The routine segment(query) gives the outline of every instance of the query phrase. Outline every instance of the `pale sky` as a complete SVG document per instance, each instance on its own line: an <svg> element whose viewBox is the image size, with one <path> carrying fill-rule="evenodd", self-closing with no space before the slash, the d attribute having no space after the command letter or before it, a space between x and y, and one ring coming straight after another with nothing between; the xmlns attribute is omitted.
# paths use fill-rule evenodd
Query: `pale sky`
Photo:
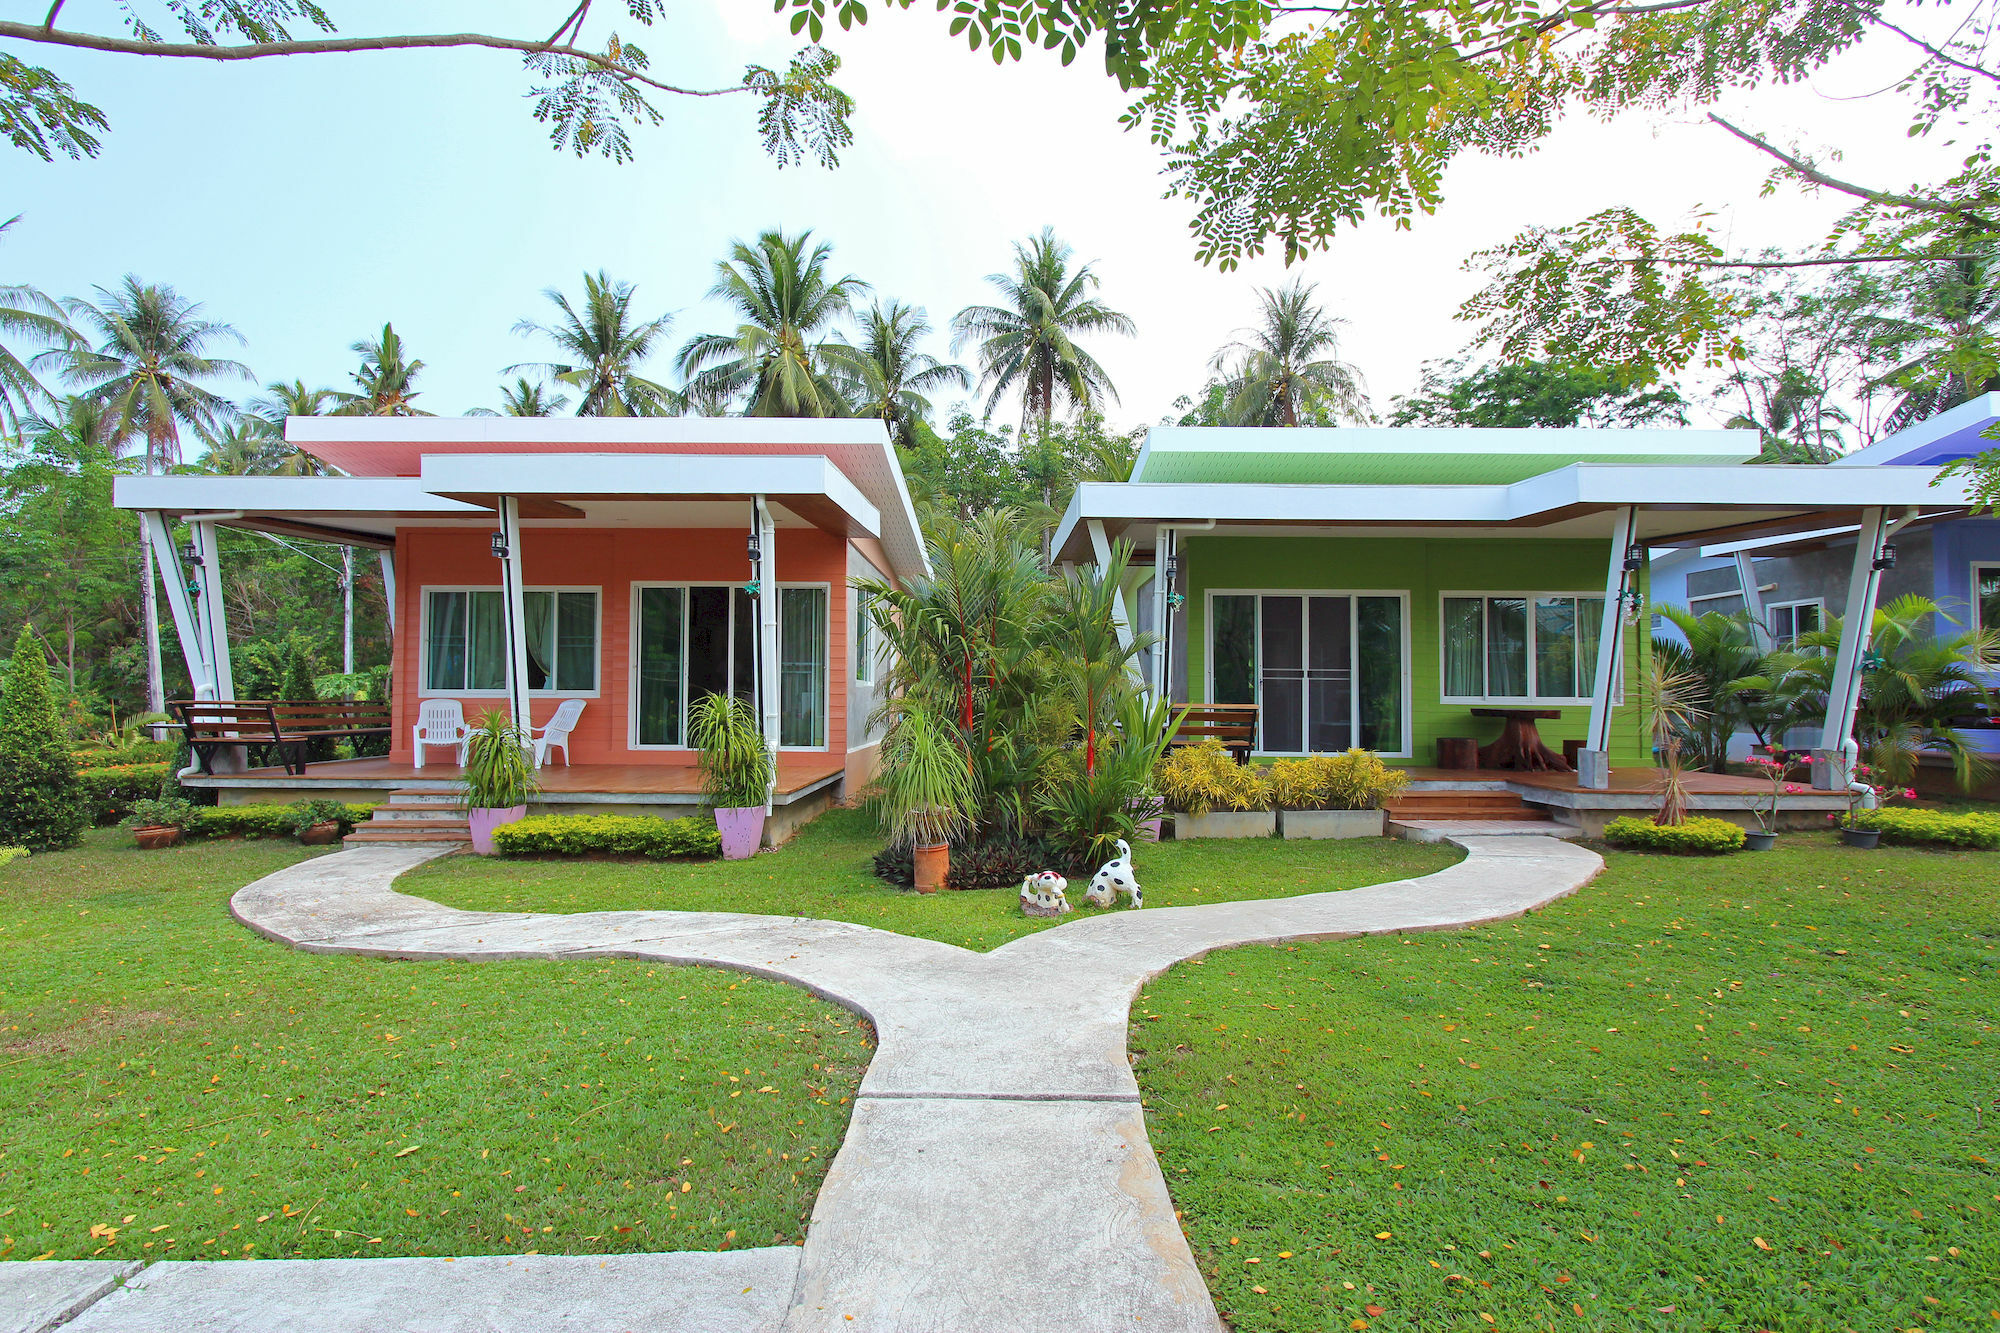
<svg viewBox="0 0 2000 1333"><path fill-rule="evenodd" d="M21 53L56 69L113 118L99 159L44 165L12 149L0 215L25 215L0 248L0 279L76 296L130 273L175 286L248 339L236 354L260 377L347 388L354 342L391 321L425 367L420 405L442 414L497 404L503 366L546 357L545 347L510 332L518 318L545 315L544 286L580 292L582 271L602 268L637 285L642 314L674 313L667 351L649 369L670 380L669 357L690 334L733 327L725 312L702 299L729 241L775 226L810 229L833 244L836 267L927 311L940 330L961 306L990 299L983 277L1006 265L1010 244L1049 224L1099 269L1102 298L1135 318L1140 336L1094 343L1123 399L1108 415L1119 428L1152 423L1204 382L1207 359L1254 315L1253 288L1287 276L1275 260L1226 274L1195 263L1185 200L1163 200L1158 153L1116 122L1124 100L1091 50L1067 70L1040 55L1002 69L944 34L944 19L921 4L827 41L846 61L838 82L859 101L854 144L837 170L775 168L757 144L751 99L663 100L664 124L634 131L639 158L625 166L555 154L529 112L527 75L505 53L466 51L334 56L217 67L56 51ZM1324 303L1348 321L1344 355L1362 368L1378 409L1415 384L1421 362L1461 351L1469 333L1452 313L1480 283L1461 261L1529 225L1563 223L1618 203L1677 227L1699 209L1734 247L1807 244L1847 207L1840 197L1760 196L1767 163L1688 111L1566 124L1540 152L1521 160L1462 159L1448 175L1446 206L1405 233L1371 222L1302 265ZM1897 99L1852 100L1907 71L1906 47L1879 43L1807 86L1761 94L1729 108L1752 127L1800 145L1839 144L1848 177L1896 186L1945 174L1948 148L1909 141ZM759 0L710 0L678 7L670 25L637 34L662 77L706 85L734 82L748 60L781 67L796 44ZM544 34L569 4L461 0L419 6L429 29ZM110 0L70 0L64 20L106 27ZM329 5L357 33L368 6Z"/></svg>

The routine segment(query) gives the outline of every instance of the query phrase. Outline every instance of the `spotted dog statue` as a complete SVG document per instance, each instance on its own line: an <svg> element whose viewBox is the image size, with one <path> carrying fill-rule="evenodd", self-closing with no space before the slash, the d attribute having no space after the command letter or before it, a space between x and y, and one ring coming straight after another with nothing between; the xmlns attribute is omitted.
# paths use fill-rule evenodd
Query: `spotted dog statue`
<svg viewBox="0 0 2000 1333"><path fill-rule="evenodd" d="M1085 896L1092 905L1107 909L1115 906L1120 893L1127 895L1133 908L1143 908L1142 891L1133 868L1130 846L1120 839L1116 844L1120 856L1101 867L1095 874Z"/></svg>
<svg viewBox="0 0 2000 1333"><path fill-rule="evenodd" d="M1058 917L1074 910L1066 899L1067 879L1053 871L1045 870L1024 877L1020 893L1020 906L1025 915L1032 917Z"/></svg>

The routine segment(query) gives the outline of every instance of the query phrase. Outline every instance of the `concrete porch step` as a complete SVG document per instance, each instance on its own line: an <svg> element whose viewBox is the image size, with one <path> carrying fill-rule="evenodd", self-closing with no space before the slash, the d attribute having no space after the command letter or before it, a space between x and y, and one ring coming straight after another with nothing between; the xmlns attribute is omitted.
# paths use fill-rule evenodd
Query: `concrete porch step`
<svg viewBox="0 0 2000 1333"><path fill-rule="evenodd" d="M1428 818L1390 819L1385 827L1388 836L1421 842L1440 842L1456 836L1537 836L1571 840L1582 835L1582 830L1576 826L1543 817L1511 820L1495 819L1432 819Z"/></svg>
<svg viewBox="0 0 2000 1333"><path fill-rule="evenodd" d="M469 840L469 829L464 813L456 808L457 796L453 793L400 789L392 793L389 800L375 808L368 823L357 826L344 840L345 844L465 842Z"/></svg>
<svg viewBox="0 0 2000 1333"><path fill-rule="evenodd" d="M457 827L398 825L378 826L362 825L354 829L342 842L348 846L381 843L464 843L470 840L469 830L463 825Z"/></svg>
<svg viewBox="0 0 2000 1333"><path fill-rule="evenodd" d="M1390 820L1461 820L1530 821L1548 818L1539 807L1530 806L1516 793L1509 791L1464 790L1460 791L1404 791L1388 802L1386 807Z"/></svg>

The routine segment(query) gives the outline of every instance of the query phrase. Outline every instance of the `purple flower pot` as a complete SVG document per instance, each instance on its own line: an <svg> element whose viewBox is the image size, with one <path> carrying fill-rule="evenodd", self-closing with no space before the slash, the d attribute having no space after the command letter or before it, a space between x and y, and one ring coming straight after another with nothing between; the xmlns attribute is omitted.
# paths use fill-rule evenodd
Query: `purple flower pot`
<svg viewBox="0 0 2000 1333"><path fill-rule="evenodd" d="M714 813L720 835L723 858L727 860L743 860L755 854L760 842L766 811L760 806L734 808L717 808Z"/></svg>
<svg viewBox="0 0 2000 1333"><path fill-rule="evenodd" d="M482 855L494 855L493 830L500 826L525 818L527 806L495 808L472 808L466 811L471 843L475 853Z"/></svg>

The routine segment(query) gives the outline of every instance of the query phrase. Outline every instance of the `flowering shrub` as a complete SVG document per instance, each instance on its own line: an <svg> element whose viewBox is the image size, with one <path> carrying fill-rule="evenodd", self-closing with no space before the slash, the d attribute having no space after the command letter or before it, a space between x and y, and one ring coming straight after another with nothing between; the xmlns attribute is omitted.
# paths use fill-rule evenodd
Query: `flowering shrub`
<svg viewBox="0 0 2000 1333"><path fill-rule="evenodd" d="M635 855L655 859L706 859L721 855L720 835L712 818L692 816L669 820L643 816L581 815L534 815L494 829L493 839L496 850L506 856L543 855L574 856L597 855Z"/></svg>
<svg viewBox="0 0 2000 1333"><path fill-rule="evenodd" d="M1746 835L1742 827L1732 822L1711 817L1693 816L1676 825L1660 825L1640 816L1625 816L1610 821L1605 828L1605 840L1615 846L1636 850L1684 854L1713 855L1735 852L1744 846Z"/></svg>
<svg viewBox="0 0 2000 1333"><path fill-rule="evenodd" d="M1850 787L1847 792L1848 808L1845 815L1828 814L1829 821L1844 829L1867 827L1856 822L1858 816L1864 812L1862 806L1866 793L1873 792L1878 810L1882 803L1894 798L1915 799L1918 793L1912 788L1893 789L1887 786L1869 783L1864 780L1873 772L1867 764L1857 764L1852 771L1860 790Z"/></svg>
<svg viewBox="0 0 2000 1333"><path fill-rule="evenodd" d="M1774 832L1781 796L1800 794L1807 789L1791 782L1790 777L1801 761L1800 757L1777 746L1772 746L1766 755L1751 755L1745 761L1747 765L1760 771L1771 783L1768 807L1752 807L1763 831Z"/></svg>
<svg viewBox="0 0 2000 1333"><path fill-rule="evenodd" d="M1857 811L1851 827L1879 830L1884 841L1905 844L1925 844L1986 849L2000 849L2000 814L1974 812L1962 813L1916 809L1878 809Z"/></svg>
<svg viewBox="0 0 2000 1333"><path fill-rule="evenodd" d="M1195 745L1177 747L1159 761L1154 770L1154 784L1171 809L1193 815L1205 815L1216 809L1243 811L1266 809L1271 795L1265 777L1255 766L1239 765L1212 736Z"/></svg>

